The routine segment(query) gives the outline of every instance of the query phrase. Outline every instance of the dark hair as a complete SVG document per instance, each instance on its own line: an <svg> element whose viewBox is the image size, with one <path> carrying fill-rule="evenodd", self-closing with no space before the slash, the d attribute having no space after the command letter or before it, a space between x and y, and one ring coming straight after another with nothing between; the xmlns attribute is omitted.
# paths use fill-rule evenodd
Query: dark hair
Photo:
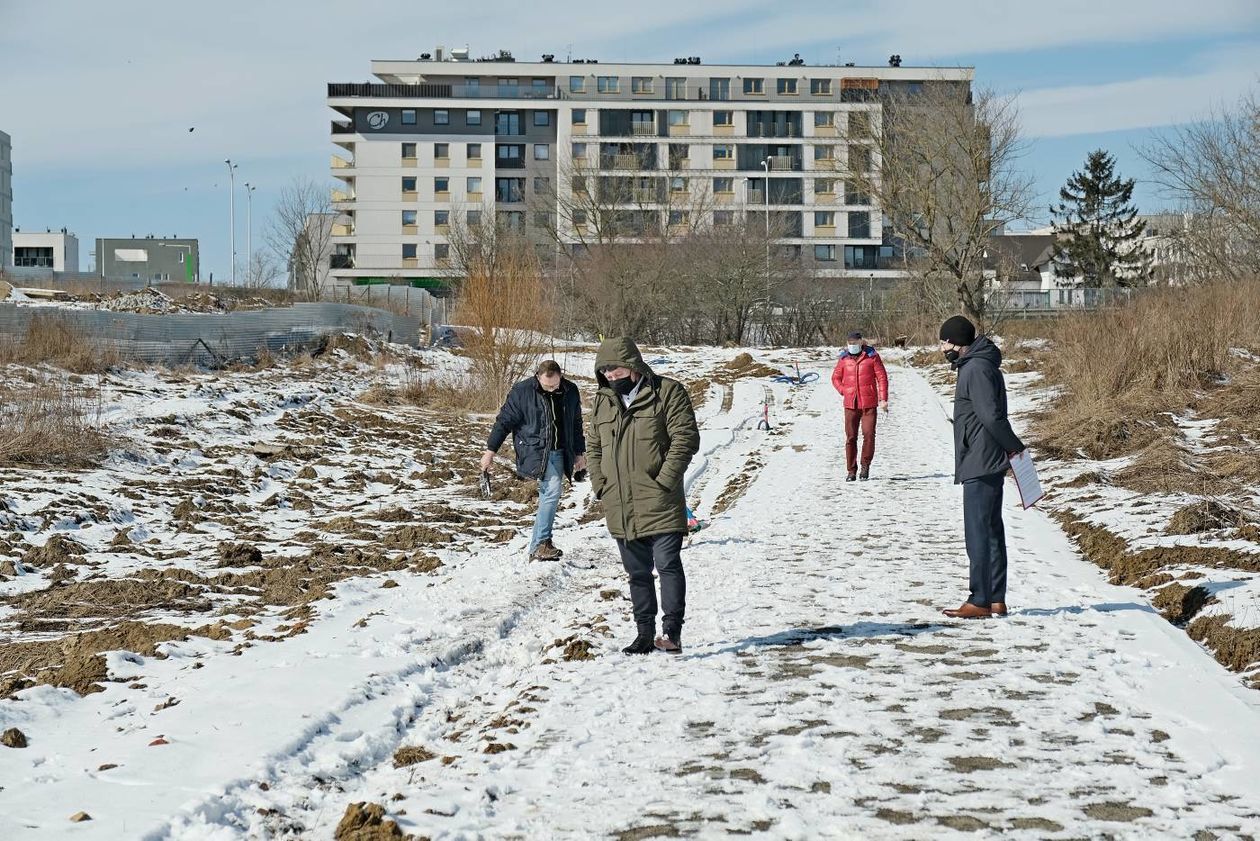
<svg viewBox="0 0 1260 841"><path fill-rule="evenodd" d="M562 374L562 369L558 362L552 359L548 359L540 363L536 370L536 375L541 376L545 375Z"/></svg>

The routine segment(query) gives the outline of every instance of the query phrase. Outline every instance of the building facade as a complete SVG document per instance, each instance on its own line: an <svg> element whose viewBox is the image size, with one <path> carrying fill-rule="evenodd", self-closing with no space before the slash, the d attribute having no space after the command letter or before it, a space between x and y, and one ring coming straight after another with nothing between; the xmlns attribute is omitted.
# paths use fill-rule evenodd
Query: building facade
<svg viewBox="0 0 1260 841"><path fill-rule="evenodd" d="M340 116L331 125L333 177L343 184L331 196L337 213L330 268L335 283L401 282L435 286L454 276L450 251L456 230L493 219L512 227L555 231L560 244L576 248L588 240L592 221L575 194L583 190L624 213L632 229L674 231L709 225L772 224L777 244L819 277L870 277L899 275L884 235L882 213L844 177L856 167L878 168L870 135L880 119L881 95L940 82L971 85L972 69L835 66L700 65L698 59L680 59L674 64L601 64L585 61L468 60L466 50L449 57L441 51L417 61L372 61L375 83L328 84L328 105Z"/></svg>
<svg viewBox="0 0 1260 841"><path fill-rule="evenodd" d="M99 238L95 240L96 274L108 280L144 280L150 282L184 282L195 283L199 281L199 254L198 239L158 238L150 236L143 238Z"/></svg>
<svg viewBox="0 0 1260 841"><path fill-rule="evenodd" d="M10 136L0 130L0 270L11 264L13 244L12 240L13 222L12 202L13 198L12 185L12 153Z"/></svg>
<svg viewBox="0 0 1260 841"><path fill-rule="evenodd" d="M17 269L36 269L60 273L79 273L79 242L76 236L63 228L59 231L25 232L18 230L13 232L9 264Z"/></svg>

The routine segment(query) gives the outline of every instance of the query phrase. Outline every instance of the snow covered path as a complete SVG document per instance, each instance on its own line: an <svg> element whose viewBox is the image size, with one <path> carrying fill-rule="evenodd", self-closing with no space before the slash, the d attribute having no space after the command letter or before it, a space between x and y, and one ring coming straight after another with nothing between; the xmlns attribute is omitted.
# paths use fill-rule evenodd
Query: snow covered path
<svg viewBox="0 0 1260 841"><path fill-rule="evenodd" d="M435 615L424 584L390 590L390 613L372 620L385 656L373 677L361 666L344 688L367 686L362 699L322 713L295 706L295 722L270 711L277 738L258 756L247 753L213 785L208 772L170 801L169 817L145 828L156 838L330 837L349 803L379 802L407 833L435 838L756 836L769 838L1078 837L1235 837L1260 831L1260 700L1179 631L1079 558L1055 524L1040 512L1019 512L1008 494L1011 617L965 623L940 616L967 595L959 490L951 484L951 432L939 398L917 372L893 367L893 414L882 419L873 482L844 484L838 403L826 378L794 391L775 385L770 436L746 423L767 396L760 381L741 380L703 412L704 441L690 489L703 514L724 508L684 554L689 586L684 656L625 657L617 651L633 634L626 584L602 523L573 524L556 533L570 563L549 572L521 568L505 549L491 548L462 572L471 593L496 588L499 597ZM109 837L104 821L68 826L60 815L41 830ZM396 769L390 757L397 746L422 747L435 758ZM309 650L323 639L317 628L274 648ZM347 636L355 602L348 601L327 626ZM224 734L229 759L242 745ZM239 707L221 715L224 723L241 718ZM23 837L18 823L4 837Z"/></svg>

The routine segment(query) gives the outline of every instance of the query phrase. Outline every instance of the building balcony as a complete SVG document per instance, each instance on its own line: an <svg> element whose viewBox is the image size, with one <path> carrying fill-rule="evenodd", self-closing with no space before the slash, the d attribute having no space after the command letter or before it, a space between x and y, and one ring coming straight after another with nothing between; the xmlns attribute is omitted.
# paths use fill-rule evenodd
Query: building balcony
<svg viewBox="0 0 1260 841"><path fill-rule="evenodd" d="M600 165L602 169L632 170L639 170L648 168L647 163L641 159L636 155L605 155L600 157Z"/></svg>
<svg viewBox="0 0 1260 841"><path fill-rule="evenodd" d="M769 165L772 171L791 171L800 169L799 162L791 156L769 156Z"/></svg>
<svg viewBox="0 0 1260 841"><path fill-rule="evenodd" d="M341 190L330 190L330 199L333 204L355 201L354 195Z"/></svg>
<svg viewBox="0 0 1260 841"><path fill-rule="evenodd" d="M333 121L331 124L331 133L335 135L340 134L353 134L357 132L352 122L344 121Z"/></svg>
<svg viewBox="0 0 1260 841"><path fill-rule="evenodd" d="M552 86L518 85L461 85L441 83L398 84L390 83L328 83L327 90L329 99L340 98L465 99L511 99L544 100L560 98L559 88Z"/></svg>
<svg viewBox="0 0 1260 841"><path fill-rule="evenodd" d="M347 224L334 224L331 228L331 235L334 237L351 237L355 235L354 226Z"/></svg>
<svg viewBox="0 0 1260 841"><path fill-rule="evenodd" d="M329 256L329 265L331 269L354 269L354 259L353 255L345 254L333 254Z"/></svg>
<svg viewBox="0 0 1260 841"><path fill-rule="evenodd" d="M354 168L355 165L353 161L348 161L336 155L331 155L331 169L341 169Z"/></svg>
<svg viewBox="0 0 1260 841"><path fill-rule="evenodd" d="M656 136L657 131L654 124L650 123L633 123L631 126L631 134L635 136Z"/></svg>

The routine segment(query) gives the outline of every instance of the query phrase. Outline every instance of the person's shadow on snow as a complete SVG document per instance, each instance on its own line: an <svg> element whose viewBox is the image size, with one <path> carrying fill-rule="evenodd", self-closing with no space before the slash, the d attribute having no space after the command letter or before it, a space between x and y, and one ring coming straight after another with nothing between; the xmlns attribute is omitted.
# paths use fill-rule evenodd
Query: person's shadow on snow
<svg viewBox="0 0 1260 841"><path fill-rule="evenodd" d="M892 636L907 638L950 628L950 625L931 623L894 623L861 621L844 626L828 626L810 629L795 628L768 635L748 638L717 649L690 655L691 658L709 657L729 653L735 653L752 648L765 647L792 647L819 640L834 640Z"/></svg>

